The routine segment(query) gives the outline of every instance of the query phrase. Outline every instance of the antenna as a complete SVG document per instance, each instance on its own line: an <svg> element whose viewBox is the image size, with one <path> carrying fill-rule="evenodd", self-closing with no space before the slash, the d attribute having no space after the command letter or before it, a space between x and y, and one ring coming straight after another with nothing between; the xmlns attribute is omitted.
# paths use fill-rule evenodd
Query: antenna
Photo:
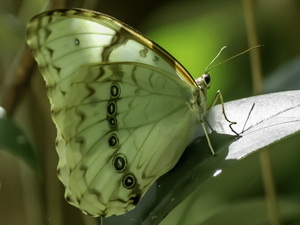
<svg viewBox="0 0 300 225"><path fill-rule="evenodd" d="M214 62L220 55L222 52L227 46L223 46L215 57L209 64L206 68L204 73L206 73L204 74L208 73L211 68L210 67ZM215 67L214 65L212 68Z"/></svg>
<svg viewBox="0 0 300 225"><path fill-rule="evenodd" d="M227 46L222 47L221 49L216 56L209 64L206 68L205 70L205 74L207 73L212 69L222 64L235 58L252 50L263 46L264 45L259 45L246 49L246 50L231 57L220 62L215 65L211 66L214 62L220 55L222 52Z"/></svg>

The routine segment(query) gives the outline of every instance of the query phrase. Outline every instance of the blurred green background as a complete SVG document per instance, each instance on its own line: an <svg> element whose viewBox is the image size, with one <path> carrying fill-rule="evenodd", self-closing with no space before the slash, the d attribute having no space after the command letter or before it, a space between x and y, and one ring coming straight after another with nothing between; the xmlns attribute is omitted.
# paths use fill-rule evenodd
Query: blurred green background
<svg viewBox="0 0 300 225"><path fill-rule="evenodd" d="M72 1L66 2L57 0L51 2L51 8L76 7L91 9L108 14L121 20L140 31L172 54L195 77L200 76L211 61L223 46L228 46L217 61L221 61L248 48L244 16L243 1L229 0L225 1L217 0L166 0L132 0ZM13 118L29 138L34 147L41 166L38 174L18 157L6 151L0 151L0 224L6 225L75 224L98 224L96 220L82 215L78 210L67 204L63 198L63 189L56 176L57 155L54 148L55 130L50 118L49 104L46 95L44 83L36 68L26 83L21 85L22 91L16 100L16 106L13 111ZM296 0L257 0L256 5L256 20L259 43L265 45L260 49L263 71L263 84L265 92L271 92L295 89L300 89L300 57L300 2ZM46 6L46 1L34 0L24 0L8 1L0 0L0 80L2 97L8 93L5 87L16 76L28 71L29 64L22 56L26 50L25 39L25 27L30 18L44 10ZM217 90L222 90L225 101L247 97L252 95L252 83L249 59L249 54L246 54L219 66L211 71L212 77L211 88L209 92L209 101L213 98ZM272 156L278 193L288 185L299 186L299 178L294 177L298 171L299 161L299 135L274 147L278 150L272 150ZM233 193L247 185L251 196L258 197L254 193L263 194L263 189L260 179L259 160L257 156L253 156L241 161L242 169L235 168L219 179L228 179L229 190ZM189 210L185 207L185 211L181 210L181 217L164 224L189 224L184 218L192 218L189 213L197 209ZM212 186L208 186L209 193L213 193ZM295 192L295 196L299 200L300 192ZM299 219L298 222L282 224L300 224ZM190 224L201 224L197 221ZM230 177L237 177L233 181ZM247 183L251 179L251 185ZM212 202L211 198L206 202Z"/></svg>

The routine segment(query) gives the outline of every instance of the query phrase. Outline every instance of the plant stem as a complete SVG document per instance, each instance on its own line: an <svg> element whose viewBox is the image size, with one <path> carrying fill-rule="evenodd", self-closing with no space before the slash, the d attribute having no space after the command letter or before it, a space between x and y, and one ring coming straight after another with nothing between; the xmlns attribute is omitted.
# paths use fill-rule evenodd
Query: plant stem
<svg viewBox="0 0 300 225"><path fill-rule="evenodd" d="M271 164L270 154L268 148L265 148L260 151L260 160L263 180L266 198L267 207L270 223L272 225L280 225L279 213L278 209L272 171ZM244 12L247 31L248 43L250 47L258 45L257 29L255 24L254 1L252 0L243 0L244 8ZM259 49L256 49L250 52L250 58L252 74L253 90L253 94L257 95L262 93L262 70Z"/></svg>

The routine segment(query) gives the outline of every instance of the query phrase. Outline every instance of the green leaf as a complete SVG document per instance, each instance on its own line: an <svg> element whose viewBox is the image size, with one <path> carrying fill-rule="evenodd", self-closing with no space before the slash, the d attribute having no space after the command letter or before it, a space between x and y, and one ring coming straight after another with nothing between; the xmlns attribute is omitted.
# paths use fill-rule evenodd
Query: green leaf
<svg viewBox="0 0 300 225"><path fill-rule="evenodd" d="M241 135L236 137L229 127L229 123L224 118L220 105L213 107L209 112L206 118L208 123L213 131L210 135L211 141L216 152L216 156L212 156L208 147L206 139L204 136L196 138L188 147L175 167L168 173L159 179L149 190L135 209L122 216L111 217L104 220L104 225L115 224L124 224L128 225L145 224L153 225L158 224L177 206L208 181L214 179L220 171L225 171L232 166L246 157L264 147L272 144L297 133L300 129L300 91L290 91L257 96L225 103L226 117L238 123L232 128ZM255 107L251 110L254 103Z"/></svg>
<svg viewBox="0 0 300 225"><path fill-rule="evenodd" d="M36 155L28 139L21 129L11 120L7 118L2 114L0 116L0 148L1 150L5 150L15 155L23 160L36 171L37 171L38 167L38 164Z"/></svg>
<svg viewBox="0 0 300 225"><path fill-rule="evenodd" d="M264 87L264 92L268 93L270 92L274 92L292 90L296 90L299 88L300 84L300 57L298 57L291 60L284 65L280 67L266 78L264 82L263 81Z"/></svg>

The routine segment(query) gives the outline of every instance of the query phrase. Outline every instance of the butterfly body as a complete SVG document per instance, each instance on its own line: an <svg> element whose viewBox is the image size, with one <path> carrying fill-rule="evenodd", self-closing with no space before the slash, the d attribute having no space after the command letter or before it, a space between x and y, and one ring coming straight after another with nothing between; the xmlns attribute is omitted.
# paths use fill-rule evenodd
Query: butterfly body
<svg viewBox="0 0 300 225"><path fill-rule="evenodd" d="M46 82L48 96L50 100L52 117L57 129L56 147L59 156L58 175L66 189L65 196L68 201L90 215L104 217L122 214L134 207L142 196L155 180L173 168L191 139L196 122L202 122L206 111L206 103L207 75L195 81L181 65L170 55L160 47L127 25L115 19L100 13L79 9L56 10L43 13L33 18L27 28L28 44Z"/></svg>

